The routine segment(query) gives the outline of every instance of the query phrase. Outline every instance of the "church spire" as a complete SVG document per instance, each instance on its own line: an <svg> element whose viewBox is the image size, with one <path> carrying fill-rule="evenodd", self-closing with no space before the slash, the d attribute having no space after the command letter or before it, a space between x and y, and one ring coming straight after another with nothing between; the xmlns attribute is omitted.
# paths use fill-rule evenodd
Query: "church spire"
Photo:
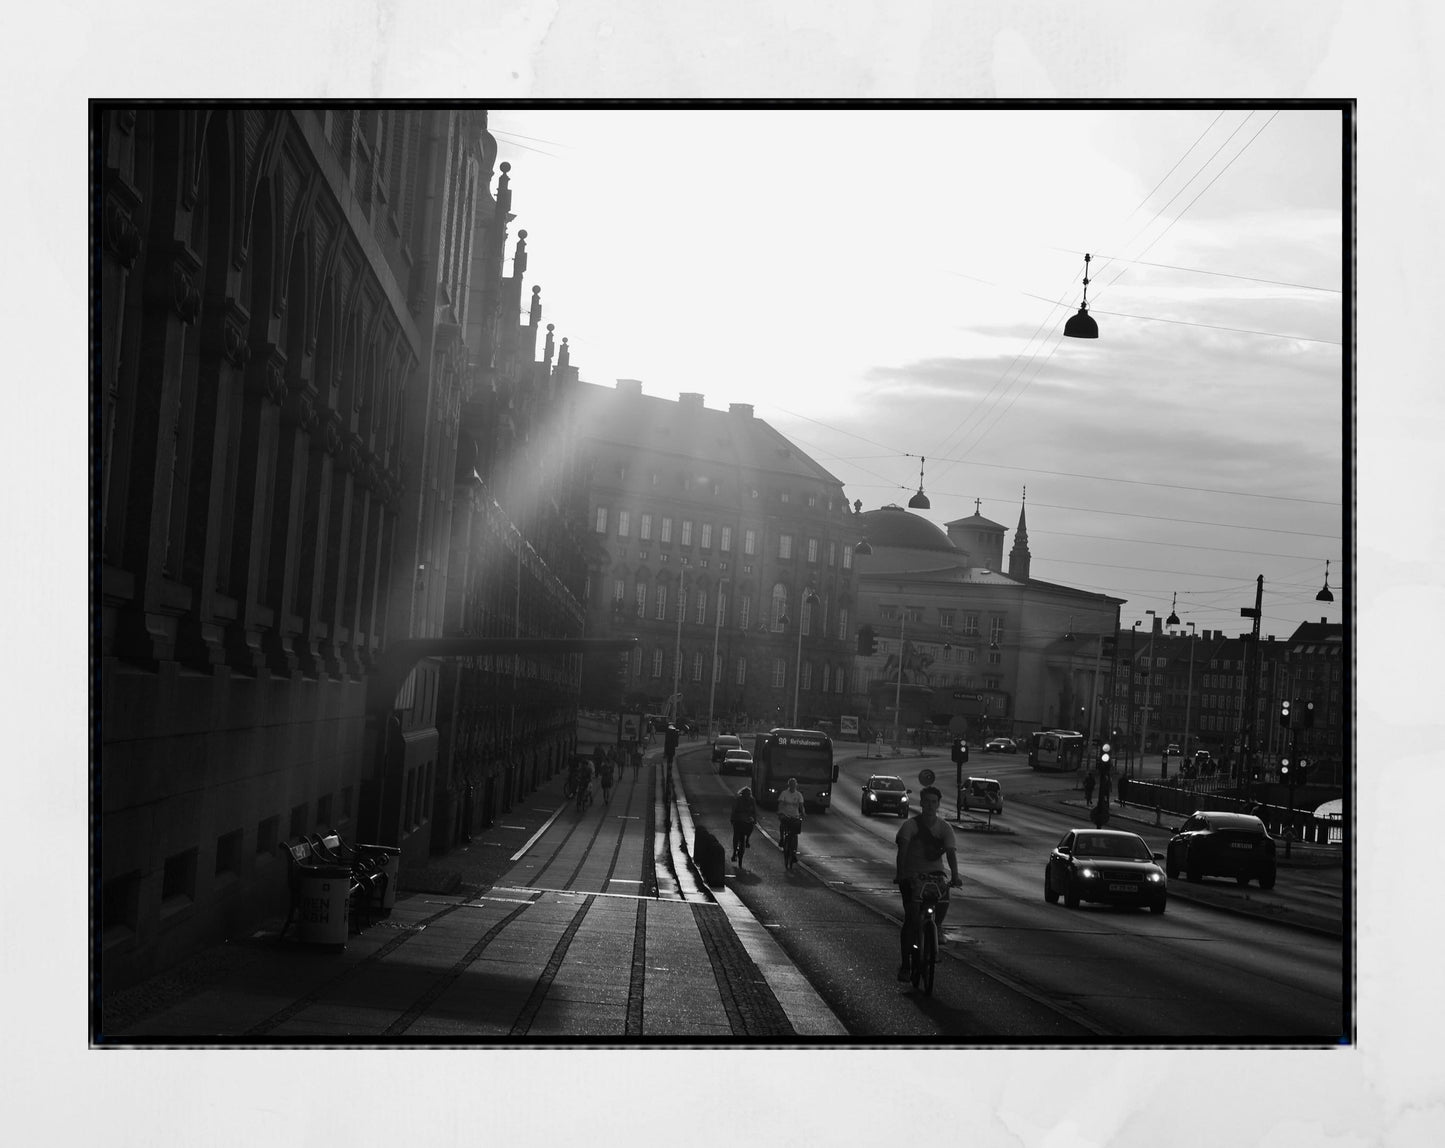
<svg viewBox="0 0 1445 1148"><path fill-rule="evenodd" d="M1026 519L1026 487L1024 487L1020 513L1013 546L1010 552L1008 573L1009 577L1019 581L1028 581L1031 555L1028 546Z"/></svg>

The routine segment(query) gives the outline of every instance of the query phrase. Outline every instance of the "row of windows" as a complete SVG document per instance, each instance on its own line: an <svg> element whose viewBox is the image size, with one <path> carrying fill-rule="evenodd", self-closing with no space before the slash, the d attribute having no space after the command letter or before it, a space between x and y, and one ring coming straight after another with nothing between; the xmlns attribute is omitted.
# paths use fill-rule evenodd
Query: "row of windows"
<svg viewBox="0 0 1445 1148"><path fill-rule="evenodd" d="M820 692L844 693L846 684L846 666L823 662L820 669L811 660L801 663L799 689L812 692L816 678ZM656 645L647 659L649 674L652 679L663 679L670 676L665 672L669 667L665 648ZM685 654L685 671L681 676L695 683L704 682L705 654L695 651L689 657ZM771 686L782 689L787 683L788 671L793 662L788 658L774 657L771 662ZM740 656L735 659L732 668L733 681L738 686L746 685L749 669L749 658ZM639 648L632 653L632 677L641 677L643 672L644 652ZM713 657L713 680L722 680L727 672L722 654Z"/></svg>
<svg viewBox="0 0 1445 1148"><path fill-rule="evenodd" d="M713 592L714 613L709 613L709 593L704 589L696 589L691 593L684 587L676 597L676 613L668 614L668 583L660 582L655 585L639 580L633 586L632 611L634 618L643 619L648 617L650 595L654 620L689 619L689 598L692 602L690 617L697 624L713 624L720 627L727 627L728 594L720 590ZM774 585L770 599L770 617L764 624L774 632L785 632L790 622L788 588L780 583ZM746 630L751 626L753 615L753 596L745 593L738 600L738 628ZM826 607L825 602L807 604L801 614L801 631L804 636L812 635L815 612ZM847 608L839 608L834 630L837 639L844 640L848 637L849 614ZM620 612L626 599L625 579L615 579L613 585L613 609Z"/></svg>
<svg viewBox="0 0 1445 1148"><path fill-rule="evenodd" d="M672 516L642 513L637 520L637 537L642 541L652 541L656 530L656 541L665 546L673 542L674 520ZM678 544L683 547L693 547L695 534L698 547L705 550L713 549L714 524L710 522L695 523L691 518L678 521ZM803 549L808 563L817 564L826 552L827 566L837 566L840 550L837 541L828 541L825 548L822 540L808 536L803 542ZM742 554L752 557L758 553L760 533L755 527L742 530ZM794 555L795 534L782 532L777 539L777 558L790 561ZM631 538L633 523L631 512L621 508L616 515L616 535L620 538ZM719 525L716 532L717 550L729 554L733 547L733 528L729 525ZM606 535L609 529L609 507L599 506L595 510L594 533ZM841 547L843 569L851 569L853 553L851 544Z"/></svg>
<svg viewBox="0 0 1445 1148"><path fill-rule="evenodd" d="M674 475L674 481L678 483L684 492L690 492L696 489L708 491L715 497L720 497L725 489L723 481L707 476L695 476L686 472ZM809 492L802 496L802 502L808 509L816 509L821 505L825 506L827 512L832 513L834 509L833 499ZM791 505L793 492L786 490L767 490L766 499L784 505ZM657 472L649 472L649 483L652 488L661 488L665 477ZM617 480L626 483L630 471L626 465L616 467ZM764 498L764 492L756 488L748 488L750 499L756 501Z"/></svg>
<svg viewBox="0 0 1445 1148"><path fill-rule="evenodd" d="M946 631L956 631L964 638L981 637L979 613L941 608L937 611L937 624L939 629ZM897 622L901 619L904 625L912 623L922 624L924 620L924 609L919 607L879 605L879 615L884 621ZM1003 641L1005 630L1005 615L992 615L989 621L988 637L991 642L998 643Z"/></svg>

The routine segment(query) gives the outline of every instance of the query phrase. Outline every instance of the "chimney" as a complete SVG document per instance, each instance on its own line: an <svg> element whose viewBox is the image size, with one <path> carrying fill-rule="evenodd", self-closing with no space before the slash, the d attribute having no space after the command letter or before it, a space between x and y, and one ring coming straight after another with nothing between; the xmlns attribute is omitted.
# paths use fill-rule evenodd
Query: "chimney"
<svg viewBox="0 0 1445 1148"><path fill-rule="evenodd" d="M738 403L730 403L728 413L750 419L754 416L754 408L752 404Z"/></svg>
<svg viewBox="0 0 1445 1148"><path fill-rule="evenodd" d="M616 380L616 389L620 393L638 397L642 396L642 381L635 379L628 379L620 378Z"/></svg>
<svg viewBox="0 0 1445 1148"><path fill-rule="evenodd" d="M704 395L700 393L680 393L678 401L681 408L688 410L702 410L704 402Z"/></svg>

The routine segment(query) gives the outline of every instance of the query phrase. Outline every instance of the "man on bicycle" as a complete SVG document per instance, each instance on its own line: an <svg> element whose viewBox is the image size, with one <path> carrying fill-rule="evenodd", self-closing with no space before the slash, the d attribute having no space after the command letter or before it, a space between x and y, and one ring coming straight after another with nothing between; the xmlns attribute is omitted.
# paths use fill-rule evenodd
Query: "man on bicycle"
<svg viewBox="0 0 1445 1148"><path fill-rule="evenodd" d="M594 768L590 758L584 758L580 761L577 786L577 806L579 810L585 808L591 802L591 789L594 773Z"/></svg>
<svg viewBox="0 0 1445 1148"><path fill-rule="evenodd" d="M804 812L804 799L802 793L798 790L795 778L789 778L786 789L779 795L778 802L779 826L780 838L790 832L800 835Z"/></svg>
<svg viewBox="0 0 1445 1148"><path fill-rule="evenodd" d="M921 904L920 879L930 874L943 874L939 862L945 857L951 874L949 887L961 886L958 870L955 835L952 826L936 815L943 797L938 787L928 786L920 790L921 814L905 821L896 834L897 854L894 882L899 885L904 907L904 921L900 932L901 962L897 975L898 981L908 981L911 975L910 958L913 942L918 930L918 916ZM940 934L948 906L947 899L940 899L935 912Z"/></svg>
<svg viewBox="0 0 1445 1148"><path fill-rule="evenodd" d="M750 786L743 786L736 798L730 815L733 828L733 849L732 856L734 860L739 860L743 849L749 844L756 818L756 804Z"/></svg>

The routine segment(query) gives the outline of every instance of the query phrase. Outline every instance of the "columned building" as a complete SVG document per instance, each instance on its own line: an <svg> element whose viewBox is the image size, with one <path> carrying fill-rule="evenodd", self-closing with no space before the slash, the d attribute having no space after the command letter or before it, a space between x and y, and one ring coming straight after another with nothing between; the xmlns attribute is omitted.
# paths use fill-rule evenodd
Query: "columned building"
<svg viewBox="0 0 1445 1148"><path fill-rule="evenodd" d="M644 395L639 380L622 379L612 388L580 383L572 391L587 505L587 629L589 637L637 636L638 648L598 681L589 701L598 707L666 707L705 725L710 714L725 728L784 725L798 723L835 728L846 694L855 613L852 562L852 523L840 481L755 414L751 404L734 403L725 411L706 408L702 394L688 393L673 401Z"/></svg>
<svg viewBox="0 0 1445 1148"><path fill-rule="evenodd" d="M508 209L490 193L496 150L482 110L97 106L94 120L97 347L93 380L99 763L95 775L96 956L103 987L124 985L286 909L282 841L320 828L403 848L403 876L431 853L435 811L459 824L453 763L464 762L475 793L495 789L503 803L564 755L577 688L576 662L476 667L507 682L506 708L464 749L451 729L459 691L436 660L422 661L369 721L367 682L393 642L442 634L459 618L487 633L577 636L583 576L565 518L577 508L555 494L575 477L564 467L539 476L527 446L568 377L562 365L536 359L537 321L513 322L516 287L500 277ZM486 685L459 693L494 707Z"/></svg>
<svg viewBox="0 0 1445 1148"><path fill-rule="evenodd" d="M940 528L921 516L895 505L853 515L850 528L859 541L857 572L858 622L872 627L878 646L873 656L857 655L856 688L849 697L865 724L893 740L896 700L904 731L922 729L970 736L1022 735L1039 728L1068 728L1093 733L1091 715L1110 694L1112 663L1107 649L1116 629L1120 599L1032 578L1023 509L1006 573L1003 566L1005 527L984 517L977 512Z"/></svg>

